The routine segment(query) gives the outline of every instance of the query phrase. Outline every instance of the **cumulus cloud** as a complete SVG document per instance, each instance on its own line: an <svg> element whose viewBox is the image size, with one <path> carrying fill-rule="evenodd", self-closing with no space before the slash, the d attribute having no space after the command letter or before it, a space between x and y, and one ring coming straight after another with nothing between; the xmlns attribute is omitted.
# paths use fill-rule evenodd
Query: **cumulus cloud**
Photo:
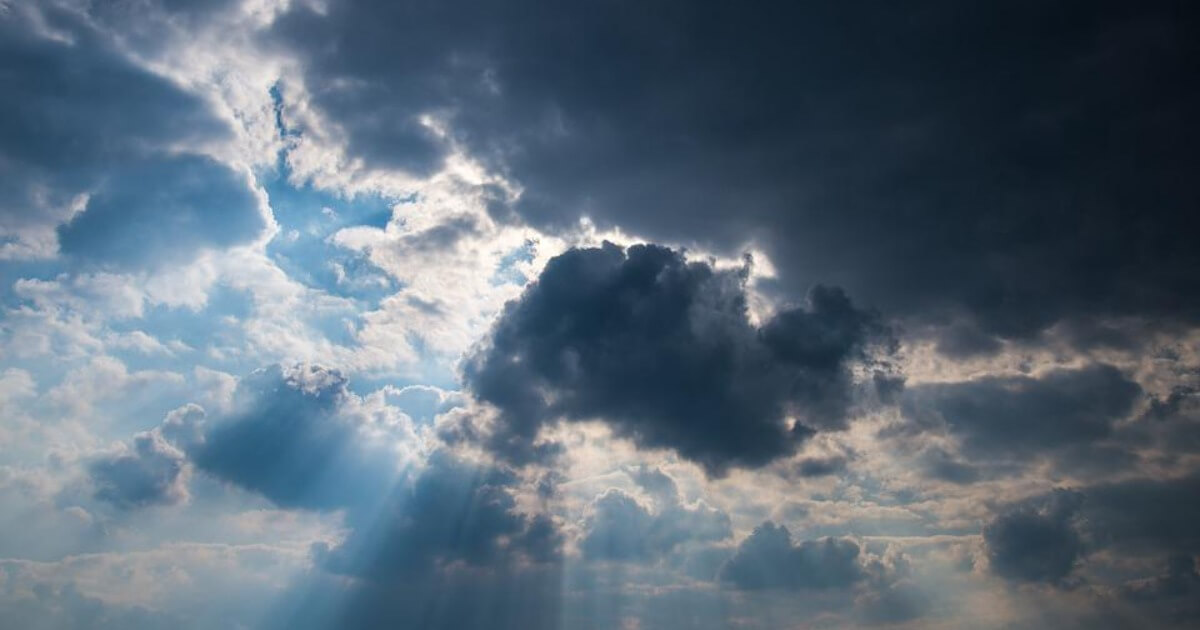
<svg viewBox="0 0 1200 630"><path fill-rule="evenodd" d="M130 449L126 452L102 457L91 463L88 468L97 499L124 509L179 502L187 498L187 467L184 454L166 440L159 429L134 435Z"/></svg>
<svg viewBox="0 0 1200 630"><path fill-rule="evenodd" d="M757 527L738 547L733 557L720 568L719 580L736 588L748 590L783 589L824 589L849 587L868 577L860 559L861 547L850 539L826 538L794 544L787 528L768 521Z"/></svg>
<svg viewBox="0 0 1200 630"><path fill-rule="evenodd" d="M261 369L240 380L234 394L234 411L222 417L208 420L201 437L184 447L200 470L260 494L282 506L315 509L335 509L378 501L399 477L405 462L393 443L370 439L371 426L362 418L346 412L351 395L345 378L335 371L311 365L287 369L277 366ZM404 436L407 426L382 425L374 428Z"/></svg>
<svg viewBox="0 0 1200 630"><path fill-rule="evenodd" d="M219 417L206 418L194 404L171 413L159 431L179 443L200 471L264 496L282 507L344 512L350 535L339 545L318 544L314 549L317 562L324 570L382 581L418 578L445 565L459 563L488 568L521 563L544 563L556 559L561 541L556 523L546 514L529 514L519 509L515 496L521 479L505 468L471 460L441 448L426 449L407 416L392 407L372 408L370 404L384 398L365 400L350 392L342 374L313 364L288 367L270 366L241 379L234 393L233 410Z"/></svg>
<svg viewBox="0 0 1200 630"><path fill-rule="evenodd" d="M705 263L687 262L679 252L655 245L635 245L626 250L610 243L600 248L571 250L551 260L541 275L518 300L508 304L487 341L468 359L463 373L475 396L501 409L501 422L490 438L493 449L515 460L528 459L539 428L554 419L605 421L617 434L647 448L668 448L703 466L710 474L720 474L732 466L756 467L793 452L797 444L818 430L845 428L855 392L851 367L868 362L872 348L887 350L887 333L871 313L856 309L841 290L819 287L812 291L806 307L781 311L759 329L749 322L743 275L717 270Z"/></svg>
<svg viewBox="0 0 1200 630"><path fill-rule="evenodd" d="M1023 502L1000 514L984 528L983 534L991 571L1003 577L1019 581L1059 583L1070 575L1083 554L1084 546L1079 533L1076 519L1083 496L1075 492L1061 490L1048 495Z"/></svg>
<svg viewBox="0 0 1200 630"><path fill-rule="evenodd" d="M709 543L724 540L732 535L730 518L724 511L702 504L688 506L681 503L673 479L656 469L635 470L632 477L655 499L656 507L652 510L627 493L613 487L597 497L591 503L589 515L584 524L584 534L579 546L586 557L605 560L650 561L669 553L681 545Z"/></svg>

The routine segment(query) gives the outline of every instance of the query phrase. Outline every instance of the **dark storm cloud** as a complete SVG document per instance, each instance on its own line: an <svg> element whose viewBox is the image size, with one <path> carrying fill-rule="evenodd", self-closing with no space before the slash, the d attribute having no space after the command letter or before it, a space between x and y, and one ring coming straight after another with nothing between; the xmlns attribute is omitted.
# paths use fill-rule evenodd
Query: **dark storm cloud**
<svg viewBox="0 0 1200 630"><path fill-rule="evenodd" d="M182 452L167 442L160 431L155 430L135 435L130 452L117 454L100 458L89 464L88 469L96 498L123 509L129 509L153 505L174 503L186 497L185 457Z"/></svg>
<svg viewBox="0 0 1200 630"><path fill-rule="evenodd" d="M1059 319L1131 314L1194 321L1200 309L1199 251L1191 242L1197 226L1197 125L1190 123L1200 95L1190 71L1197 61L1196 14L1177 2L1069 2L776 4L749 9L735 3L605 1L581 6L538 2L494 3L473 1L395 3L364 0L334 2L320 12L298 3L274 25L272 40L301 57L314 105L345 129L350 151L374 164L424 172L436 167L446 151L416 120L422 112L443 115L456 139L491 166L516 178L525 189L514 210L537 225L569 225L582 213L656 239L690 239L734 248L749 237L762 241L792 287L831 282L884 311L935 322L966 317L969 323L940 346L958 355L995 350L991 336L1028 337Z"/></svg>
<svg viewBox="0 0 1200 630"><path fill-rule="evenodd" d="M1077 369L1058 369L1039 376L986 377L964 382L911 386L906 390L902 405L906 415L920 426L943 427L961 439L964 452L971 457L1025 456L1064 447L1094 442L1111 436L1114 423L1129 416L1142 393L1141 388L1112 366L1100 364ZM956 474L933 460L935 472Z"/></svg>
<svg viewBox="0 0 1200 630"><path fill-rule="evenodd" d="M844 428L853 397L851 369L878 341L888 351L887 334L870 313L855 309L841 290L818 287L811 292L806 308L781 311L760 329L748 322L744 278L736 272L718 272L705 263L687 263L680 253L654 245L637 245L626 250L607 243L601 248L571 250L553 259L519 299L508 304L487 341L465 363L465 379L477 398L499 407L502 416L489 441L494 450L518 461L528 458L539 427L560 417L569 420L601 420L642 447L669 448L718 475L731 466L757 466L793 452L797 444L816 430ZM789 427L788 415L798 421Z"/></svg>
<svg viewBox="0 0 1200 630"><path fill-rule="evenodd" d="M58 231L64 251L84 261L126 267L186 259L202 247L217 247L249 241L266 227L245 177L208 158L179 152L232 137L229 128L211 112L202 99L186 93L168 80L137 67L115 50L83 17L68 11L28 4L0 12L0 124L0 197L0 227L18 231L33 226L51 227L65 219L80 195L88 195L82 214Z"/></svg>
<svg viewBox="0 0 1200 630"><path fill-rule="evenodd" d="M740 543L734 556L723 565L719 573L719 580L736 588L747 590L780 589L816 589L845 588L866 579L867 575L860 561L861 550L857 543L848 539L826 538L794 544L786 527L766 522L754 529L752 534Z"/></svg>
<svg viewBox="0 0 1200 630"><path fill-rule="evenodd" d="M1049 495L1032 499L1014 506L998 515L984 529L983 534L990 570L1000 576L1019 581L1058 583L1065 579L1074 569L1084 552L1084 547L1078 528L1078 514L1083 495L1073 491L1059 490Z"/></svg>

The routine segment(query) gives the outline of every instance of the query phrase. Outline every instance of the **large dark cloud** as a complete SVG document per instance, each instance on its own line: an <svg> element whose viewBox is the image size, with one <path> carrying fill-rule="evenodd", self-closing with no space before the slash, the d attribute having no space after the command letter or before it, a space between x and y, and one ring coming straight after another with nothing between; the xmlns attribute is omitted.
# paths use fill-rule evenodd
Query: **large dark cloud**
<svg viewBox="0 0 1200 630"><path fill-rule="evenodd" d="M807 307L781 311L758 329L748 319L743 277L737 272L718 272L705 263L687 263L679 252L653 245L636 245L627 250L608 244L600 248L571 250L551 260L535 283L517 300L508 304L486 343L468 359L463 373L475 396L500 408L501 420L490 440L496 451L518 460L529 457L539 427L556 419L605 421L618 433L644 447L672 449L718 475L730 466L757 466L793 452L797 443L816 430L844 428L853 399L852 366L866 360L873 343L889 350L887 335L872 314L856 309L841 290L819 287L810 293Z"/></svg>
<svg viewBox="0 0 1200 630"><path fill-rule="evenodd" d="M45 254L46 238L53 242L53 228L81 207L83 213L57 232L64 251L83 261L125 268L185 260L204 247L220 247L251 240L266 227L246 177L211 159L188 153L233 138L229 128L202 99L133 63L82 15L67 9L30 3L10 7L0 15L0 128L0 235L17 256Z"/></svg>
<svg viewBox="0 0 1200 630"><path fill-rule="evenodd" d="M867 575L860 558L861 549L857 543L848 539L826 538L793 544L790 533L786 527L765 522L754 530L738 547L736 553L720 569L719 580L740 589L751 590L776 589L815 589L846 588L866 579Z"/></svg>
<svg viewBox="0 0 1200 630"><path fill-rule="evenodd" d="M1061 490L1048 495L1031 499L1014 506L998 515L984 529L983 535L991 571L1006 578L1021 581L1058 583L1068 577L1083 554L1084 547L1078 528L1078 513L1083 496L1075 492Z"/></svg>
<svg viewBox="0 0 1200 630"><path fill-rule="evenodd" d="M1088 444L1110 437L1116 422L1129 416L1142 393L1141 387L1112 366L1099 364L1077 369L1057 369L1038 376L992 376L961 382L912 386L906 390L902 404L906 415L923 427L942 427L961 439L964 452L974 458L1021 457L1079 444ZM973 474L946 458L935 457L928 462L935 476L965 480Z"/></svg>
<svg viewBox="0 0 1200 630"><path fill-rule="evenodd" d="M1133 315L1194 321L1200 310L1196 232L1198 126L1190 123L1200 95L1190 71L1197 61L1196 14L1178 2L1011 2L968 5L944 0L900 4L779 4L751 8L729 3L603 1L580 7L537 2L493 3L469 0L405 3L347 0L318 11L298 3L274 25L271 41L299 56L313 104L344 130L350 152L374 166L424 172L437 167L448 149L416 121L425 112L445 117L457 143L521 183L524 193L511 207L537 225L570 225L582 213L656 239L691 239L734 248L750 237L762 242L793 288L817 281L838 284L876 308L930 322L968 316L975 332L942 345L962 355L995 348L988 336L1028 337L1057 320Z"/></svg>
<svg viewBox="0 0 1200 630"><path fill-rule="evenodd" d="M1194 525L1200 517L1200 478L1194 475L1175 478L1137 478L1080 487L1072 490L1059 489L1005 506L985 528L983 533L991 570L1004 577L1021 581L1064 582L1090 553L1099 550L1124 558L1183 557L1191 558L1200 552L1200 535ZM1174 568L1173 573L1185 577L1181 569Z"/></svg>

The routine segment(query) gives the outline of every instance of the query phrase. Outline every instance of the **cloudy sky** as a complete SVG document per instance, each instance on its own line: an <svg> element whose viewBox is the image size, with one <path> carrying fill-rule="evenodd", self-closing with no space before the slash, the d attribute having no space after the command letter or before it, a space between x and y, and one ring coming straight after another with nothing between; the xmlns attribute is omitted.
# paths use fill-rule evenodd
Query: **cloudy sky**
<svg viewBox="0 0 1200 630"><path fill-rule="evenodd" d="M1200 624L1200 158L1199 7L1179 1L818 2L379 0L0 0L0 627L13 629L410 628L453 630L912 628L1185 628Z"/></svg>

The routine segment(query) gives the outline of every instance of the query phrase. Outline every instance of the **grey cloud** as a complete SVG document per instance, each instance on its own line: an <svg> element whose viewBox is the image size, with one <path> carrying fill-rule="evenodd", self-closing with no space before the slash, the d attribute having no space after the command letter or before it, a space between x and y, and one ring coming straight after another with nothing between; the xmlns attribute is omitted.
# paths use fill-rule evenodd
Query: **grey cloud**
<svg viewBox="0 0 1200 630"><path fill-rule="evenodd" d="M364 438L356 421L343 415L339 407L348 394L345 377L315 365L286 370L274 366L254 372L239 381L235 394L235 411L224 417L207 420L202 439L187 446L188 455L201 471L261 494L281 506L315 509L335 509L374 503L384 497L401 472L395 453Z"/></svg>
<svg viewBox="0 0 1200 630"><path fill-rule="evenodd" d="M803 477L816 477L827 476L837 474L845 470L848 464L848 458L844 456L830 456L826 457L812 457L803 459L798 462L795 468L795 472Z"/></svg>
<svg viewBox="0 0 1200 630"><path fill-rule="evenodd" d="M64 254L80 260L124 267L134 267L188 261L202 248L222 248L246 242L266 228L257 200L244 176L207 157L181 155L126 163L93 190L82 213L58 229L60 248Z"/></svg>
<svg viewBox="0 0 1200 630"><path fill-rule="evenodd" d="M689 507L679 504L676 497L653 513L629 495L617 489L610 489L592 501L590 516L585 524L586 533L579 546L587 557L595 559L647 561L671 552L684 543L700 543L724 540L732 534L730 517L722 511L704 505Z"/></svg>
<svg viewBox="0 0 1200 630"><path fill-rule="evenodd" d="M547 563L556 560L562 542L555 523L545 515L529 516L518 511L511 489L518 481L504 469L470 463L441 450L433 454L426 466L410 485L403 485L389 495L378 509L350 513L349 519L354 531L338 548L318 550L317 559L321 566L333 572L363 577L382 582L419 578L440 565L459 562L493 571L521 562Z"/></svg>
<svg viewBox="0 0 1200 630"><path fill-rule="evenodd" d="M132 63L84 16L62 7L27 2L0 13L0 66L4 97L0 97L0 164L5 165L0 187L0 236L19 255L32 255L39 229L53 241L53 228L69 218L77 201L84 200L83 213L57 231L64 249L81 261L129 268L186 259L203 247L219 247L251 240L266 227L245 177L210 159L186 152L232 138L230 130L200 98Z"/></svg>
<svg viewBox="0 0 1200 630"><path fill-rule="evenodd" d="M680 253L655 245L637 245L625 250L608 243L603 248L571 250L551 260L535 283L517 300L508 304L487 341L465 362L464 375L473 394L501 409L501 421L489 440L493 449L516 461L527 460L539 427L556 419L605 421L617 433L647 448L669 448L702 465L710 474L721 474L731 466L755 467L792 452L798 443L816 430L844 428L854 399L852 365L869 363L872 350L890 351L890 336L871 313L856 309L839 289L819 287L810 292L808 307L781 311L759 330L749 323L742 275L717 271L703 263L686 263Z"/></svg>
<svg viewBox="0 0 1200 630"><path fill-rule="evenodd" d="M1032 499L1012 507L997 516L984 529L983 535L991 571L1003 577L1019 581L1060 583L1071 574L1084 552L1084 545L1079 533L1077 519L1083 496L1075 492L1060 490L1046 496Z"/></svg>
<svg viewBox="0 0 1200 630"><path fill-rule="evenodd" d="M180 408L163 426L179 437L197 468L220 479L258 493L280 506L328 511L343 510L350 534L338 547L319 546L314 549L317 565L327 571L382 582L418 579L448 564L460 563L492 570L523 564L554 563L562 540L556 523L547 515L519 511L513 491L522 481L505 468L474 462L441 448L419 465L404 461L386 442L371 438L345 408L350 395L344 376L320 366L303 365L285 369L275 365L255 372L240 380L234 398L234 411L224 417L205 419L197 430L200 414L190 407Z"/></svg>
<svg viewBox="0 0 1200 630"><path fill-rule="evenodd" d="M979 480L981 476L981 472L978 467L956 458L942 449L935 448L925 451L920 458L921 468L928 477L957 484L969 484Z"/></svg>
<svg viewBox="0 0 1200 630"><path fill-rule="evenodd" d="M860 599L861 615L866 622L873 624L897 624L913 620L924 616L930 608L930 596L908 581L899 581L870 592Z"/></svg>
<svg viewBox="0 0 1200 630"><path fill-rule="evenodd" d="M887 312L931 323L962 320L975 332L948 336L941 348L957 355L992 351L995 337L1030 338L1057 321L1112 315L1133 315L1194 322L1200 312L1195 234L1197 135L1189 119L1200 98L1191 76L1196 16L1169 3L1023 2L968 5L944 0L885 6L781 4L751 9L723 2L601 3L581 12L566 4L457 2L399 4L366 0L334 2L323 12L298 3L274 25L270 40L300 57L315 106L345 130L351 152L377 167L396 166L420 173L437 167L446 150L413 122L422 112L442 115L455 139L490 166L518 180L525 191L512 206L520 216L541 226L571 226L581 214L657 239L689 239L733 249L752 237L764 244L792 291L817 281L834 283Z"/></svg>
<svg viewBox="0 0 1200 630"><path fill-rule="evenodd" d="M964 452L971 457L1020 457L1068 446L1095 442L1111 436L1114 423L1130 415L1142 392L1140 387L1113 366L1099 364L1077 369L1056 369L1040 376L986 377L964 382L913 386L907 389L902 404L905 414L921 426L944 427L952 434L961 438Z"/></svg>
<svg viewBox="0 0 1200 630"><path fill-rule="evenodd" d="M866 579L867 575L860 561L861 550L857 543L848 539L826 538L794 544L786 527L765 522L754 530L752 534L740 543L734 556L722 566L719 575L721 581L739 589L750 590L779 589L825 589L849 587Z"/></svg>
<svg viewBox="0 0 1200 630"><path fill-rule="evenodd" d="M1117 592L1120 597L1138 608L1144 615L1143 619L1156 618L1168 621L1163 625L1192 626L1200 617L1200 574L1196 569L1195 558L1190 555L1177 554L1168 556L1164 572L1150 578L1132 581L1122 586Z"/></svg>
<svg viewBox="0 0 1200 630"><path fill-rule="evenodd" d="M161 432L157 429L135 435L129 452L102 457L88 464L88 473L95 488L94 493L96 498L123 509L130 509L154 505L175 503L187 498L185 466L186 462L184 454L165 440Z"/></svg>
<svg viewBox="0 0 1200 630"><path fill-rule="evenodd" d="M1175 554L1200 554L1200 529L1195 526L1200 520L1200 477L1193 473L1187 476L1172 478L1138 478L1095 485L1082 490L1087 498L1082 511L1096 544L1135 553L1149 552Z"/></svg>

